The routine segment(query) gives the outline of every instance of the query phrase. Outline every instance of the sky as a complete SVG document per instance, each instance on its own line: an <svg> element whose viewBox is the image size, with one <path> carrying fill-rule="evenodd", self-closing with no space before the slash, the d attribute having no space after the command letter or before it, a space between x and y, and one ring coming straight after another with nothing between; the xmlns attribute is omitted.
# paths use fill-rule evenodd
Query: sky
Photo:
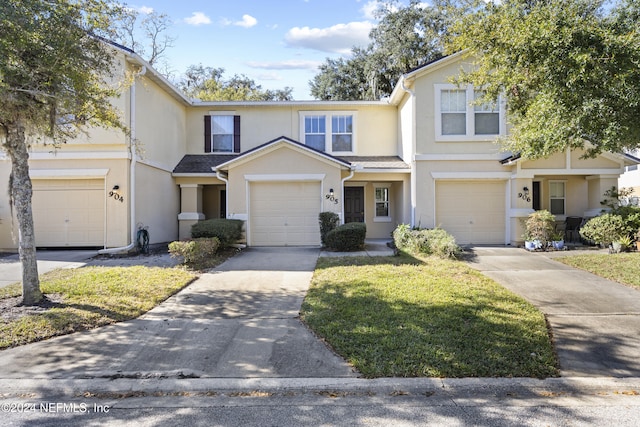
<svg viewBox="0 0 640 427"><path fill-rule="evenodd" d="M176 78L182 75L189 65L196 64L225 69L224 78L229 78L236 74L246 75L265 89L293 88L293 97L297 100L312 99L308 82L318 73L317 68L328 58L348 57L352 46L366 46L369 42L368 35L376 21L373 15L376 5L376 0L142 0L129 0L128 6L142 13L154 12L167 14L174 24L166 33L176 38L173 46L166 53L169 69Z"/></svg>

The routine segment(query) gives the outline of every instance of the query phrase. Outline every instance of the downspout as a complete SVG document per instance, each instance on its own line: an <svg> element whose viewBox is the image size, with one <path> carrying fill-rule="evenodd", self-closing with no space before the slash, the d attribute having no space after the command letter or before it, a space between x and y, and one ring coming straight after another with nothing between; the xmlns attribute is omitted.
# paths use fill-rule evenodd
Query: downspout
<svg viewBox="0 0 640 427"><path fill-rule="evenodd" d="M136 235L137 231L135 225L135 220L136 216L135 205L136 167L137 158L134 144L136 139L136 79L141 76L145 75L147 70L146 66L142 66L141 70L134 75L133 83L130 88L130 144L129 148L131 157L130 168L129 190L130 206L129 222L131 229L131 236L130 243L128 246L105 249L98 251L99 254L113 254L123 252L127 252L134 248L136 244Z"/></svg>
<svg viewBox="0 0 640 427"><path fill-rule="evenodd" d="M350 175L349 175L341 180L341 193L343 198L343 202L341 205L341 223L344 224L344 214L345 216L344 209L344 184L345 182L353 177L355 172L355 168L353 166L350 170Z"/></svg>
<svg viewBox="0 0 640 427"><path fill-rule="evenodd" d="M410 186L411 197L410 222L411 226L415 227L415 207L417 203L417 191L416 186L417 184L415 156L416 152L416 137L415 133L416 119L416 106L415 93L406 86L405 75L402 75L400 80L401 88L410 95L412 102L412 114L411 137L411 153L412 151Z"/></svg>
<svg viewBox="0 0 640 427"><path fill-rule="evenodd" d="M228 200L229 194L228 183L228 179L222 176L220 172L221 171L215 170L216 174L216 177L225 183L225 206L226 204L225 218L228 218L228 207L229 209Z"/></svg>

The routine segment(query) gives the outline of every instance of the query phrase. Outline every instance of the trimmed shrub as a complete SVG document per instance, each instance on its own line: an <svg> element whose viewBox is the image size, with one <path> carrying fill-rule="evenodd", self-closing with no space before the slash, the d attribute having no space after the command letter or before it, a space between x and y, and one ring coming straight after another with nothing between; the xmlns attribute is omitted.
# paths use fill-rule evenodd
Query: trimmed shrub
<svg viewBox="0 0 640 427"><path fill-rule="evenodd" d="M412 254L421 254L434 255L443 258L456 258L461 254L461 249L457 244L454 237L441 228L429 229L411 229L407 224L401 224L393 231L394 244L400 250Z"/></svg>
<svg viewBox="0 0 640 427"><path fill-rule="evenodd" d="M203 265L215 255L220 246L219 238L213 237L211 238L200 238L192 240L171 242L168 247L169 252L172 257L183 257L184 263L193 266Z"/></svg>
<svg viewBox="0 0 640 427"><path fill-rule="evenodd" d="M327 234L338 226L339 222L339 217L337 213L333 212L321 212L319 215L319 220L321 240L322 245L326 247L326 238Z"/></svg>
<svg viewBox="0 0 640 427"><path fill-rule="evenodd" d="M198 222L191 227L191 237L195 239L198 238L217 238L221 247L226 247L234 243L240 239L242 235L243 220L226 219L222 218L220 219L211 219Z"/></svg>
<svg viewBox="0 0 640 427"><path fill-rule="evenodd" d="M583 238L601 246L606 247L610 245L613 242L619 241L624 236L628 236L631 231L630 229L620 215L607 213L590 219L585 225L581 227L579 233Z"/></svg>
<svg viewBox="0 0 640 427"><path fill-rule="evenodd" d="M339 251L353 251L362 249L364 247L366 231L366 223L353 222L338 226L327 234L326 239L326 245L330 248Z"/></svg>

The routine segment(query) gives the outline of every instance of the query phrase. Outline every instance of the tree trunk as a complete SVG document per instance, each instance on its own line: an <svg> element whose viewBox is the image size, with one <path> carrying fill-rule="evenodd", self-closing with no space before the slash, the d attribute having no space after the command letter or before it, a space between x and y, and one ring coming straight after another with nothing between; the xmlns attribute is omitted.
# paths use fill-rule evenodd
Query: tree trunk
<svg viewBox="0 0 640 427"><path fill-rule="evenodd" d="M36 249L31 201L32 197L32 184L29 176L28 153L25 138L25 128L19 119L5 126L7 132L5 146L12 163L12 169L9 192L13 207L17 216L19 231L19 255L22 266L22 283L23 305L36 305L44 299L40 287L37 266Z"/></svg>

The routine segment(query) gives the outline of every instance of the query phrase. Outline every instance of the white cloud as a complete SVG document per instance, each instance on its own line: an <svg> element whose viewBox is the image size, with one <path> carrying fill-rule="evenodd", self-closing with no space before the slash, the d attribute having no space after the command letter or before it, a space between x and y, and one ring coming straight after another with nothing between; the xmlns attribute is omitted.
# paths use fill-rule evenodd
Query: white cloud
<svg viewBox="0 0 640 427"><path fill-rule="evenodd" d="M233 24L239 26L246 28L249 28L254 26L258 23L257 19L248 14L244 14L241 21L238 21Z"/></svg>
<svg viewBox="0 0 640 427"><path fill-rule="evenodd" d="M360 10L365 18L371 20L377 19L374 15L374 14L378 7L378 0L371 0L364 4Z"/></svg>
<svg viewBox="0 0 640 427"><path fill-rule="evenodd" d="M366 20L361 22L352 22L345 24L339 24L326 28L295 27L289 30L285 36L285 42L288 46L295 47L300 47L333 53L346 54L350 53L353 46L363 46L369 44L369 33L374 25Z"/></svg>
<svg viewBox="0 0 640 427"><path fill-rule="evenodd" d="M256 77L260 80L267 81L279 81L283 80L283 77L275 73L267 73L265 74L261 74Z"/></svg>
<svg viewBox="0 0 640 427"><path fill-rule="evenodd" d="M226 18L221 18L221 25L226 26L232 25L247 28L253 27L258 23L257 19L250 15L244 13L241 20L237 21L232 21Z"/></svg>
<svg viewBox="0 0 640 427"><path fill-rule="evenodd" d="M141 13L146 14L150 14L154 12L154 10L152 7L144 6L143 6L138 9L138 11Z"/></svg>
<svg viewBox="0 0 640 427"><path fill-rule="evenodd" d="M210 18L207 16L202 12L193 12L192 16L184 19L185 22L190 25L196 26L210 24L211 22Z"/></svg>
<svg viewBox="0 0 640 427"><path fill-rule="evenodd" d="M319 66L323 63L319 61L301 60L287 60L283 61L261 62L255 61L251 61L246 64L253 68L275 70L293 70L297 69L310 70L317 70L318 66Z"/></svg>

